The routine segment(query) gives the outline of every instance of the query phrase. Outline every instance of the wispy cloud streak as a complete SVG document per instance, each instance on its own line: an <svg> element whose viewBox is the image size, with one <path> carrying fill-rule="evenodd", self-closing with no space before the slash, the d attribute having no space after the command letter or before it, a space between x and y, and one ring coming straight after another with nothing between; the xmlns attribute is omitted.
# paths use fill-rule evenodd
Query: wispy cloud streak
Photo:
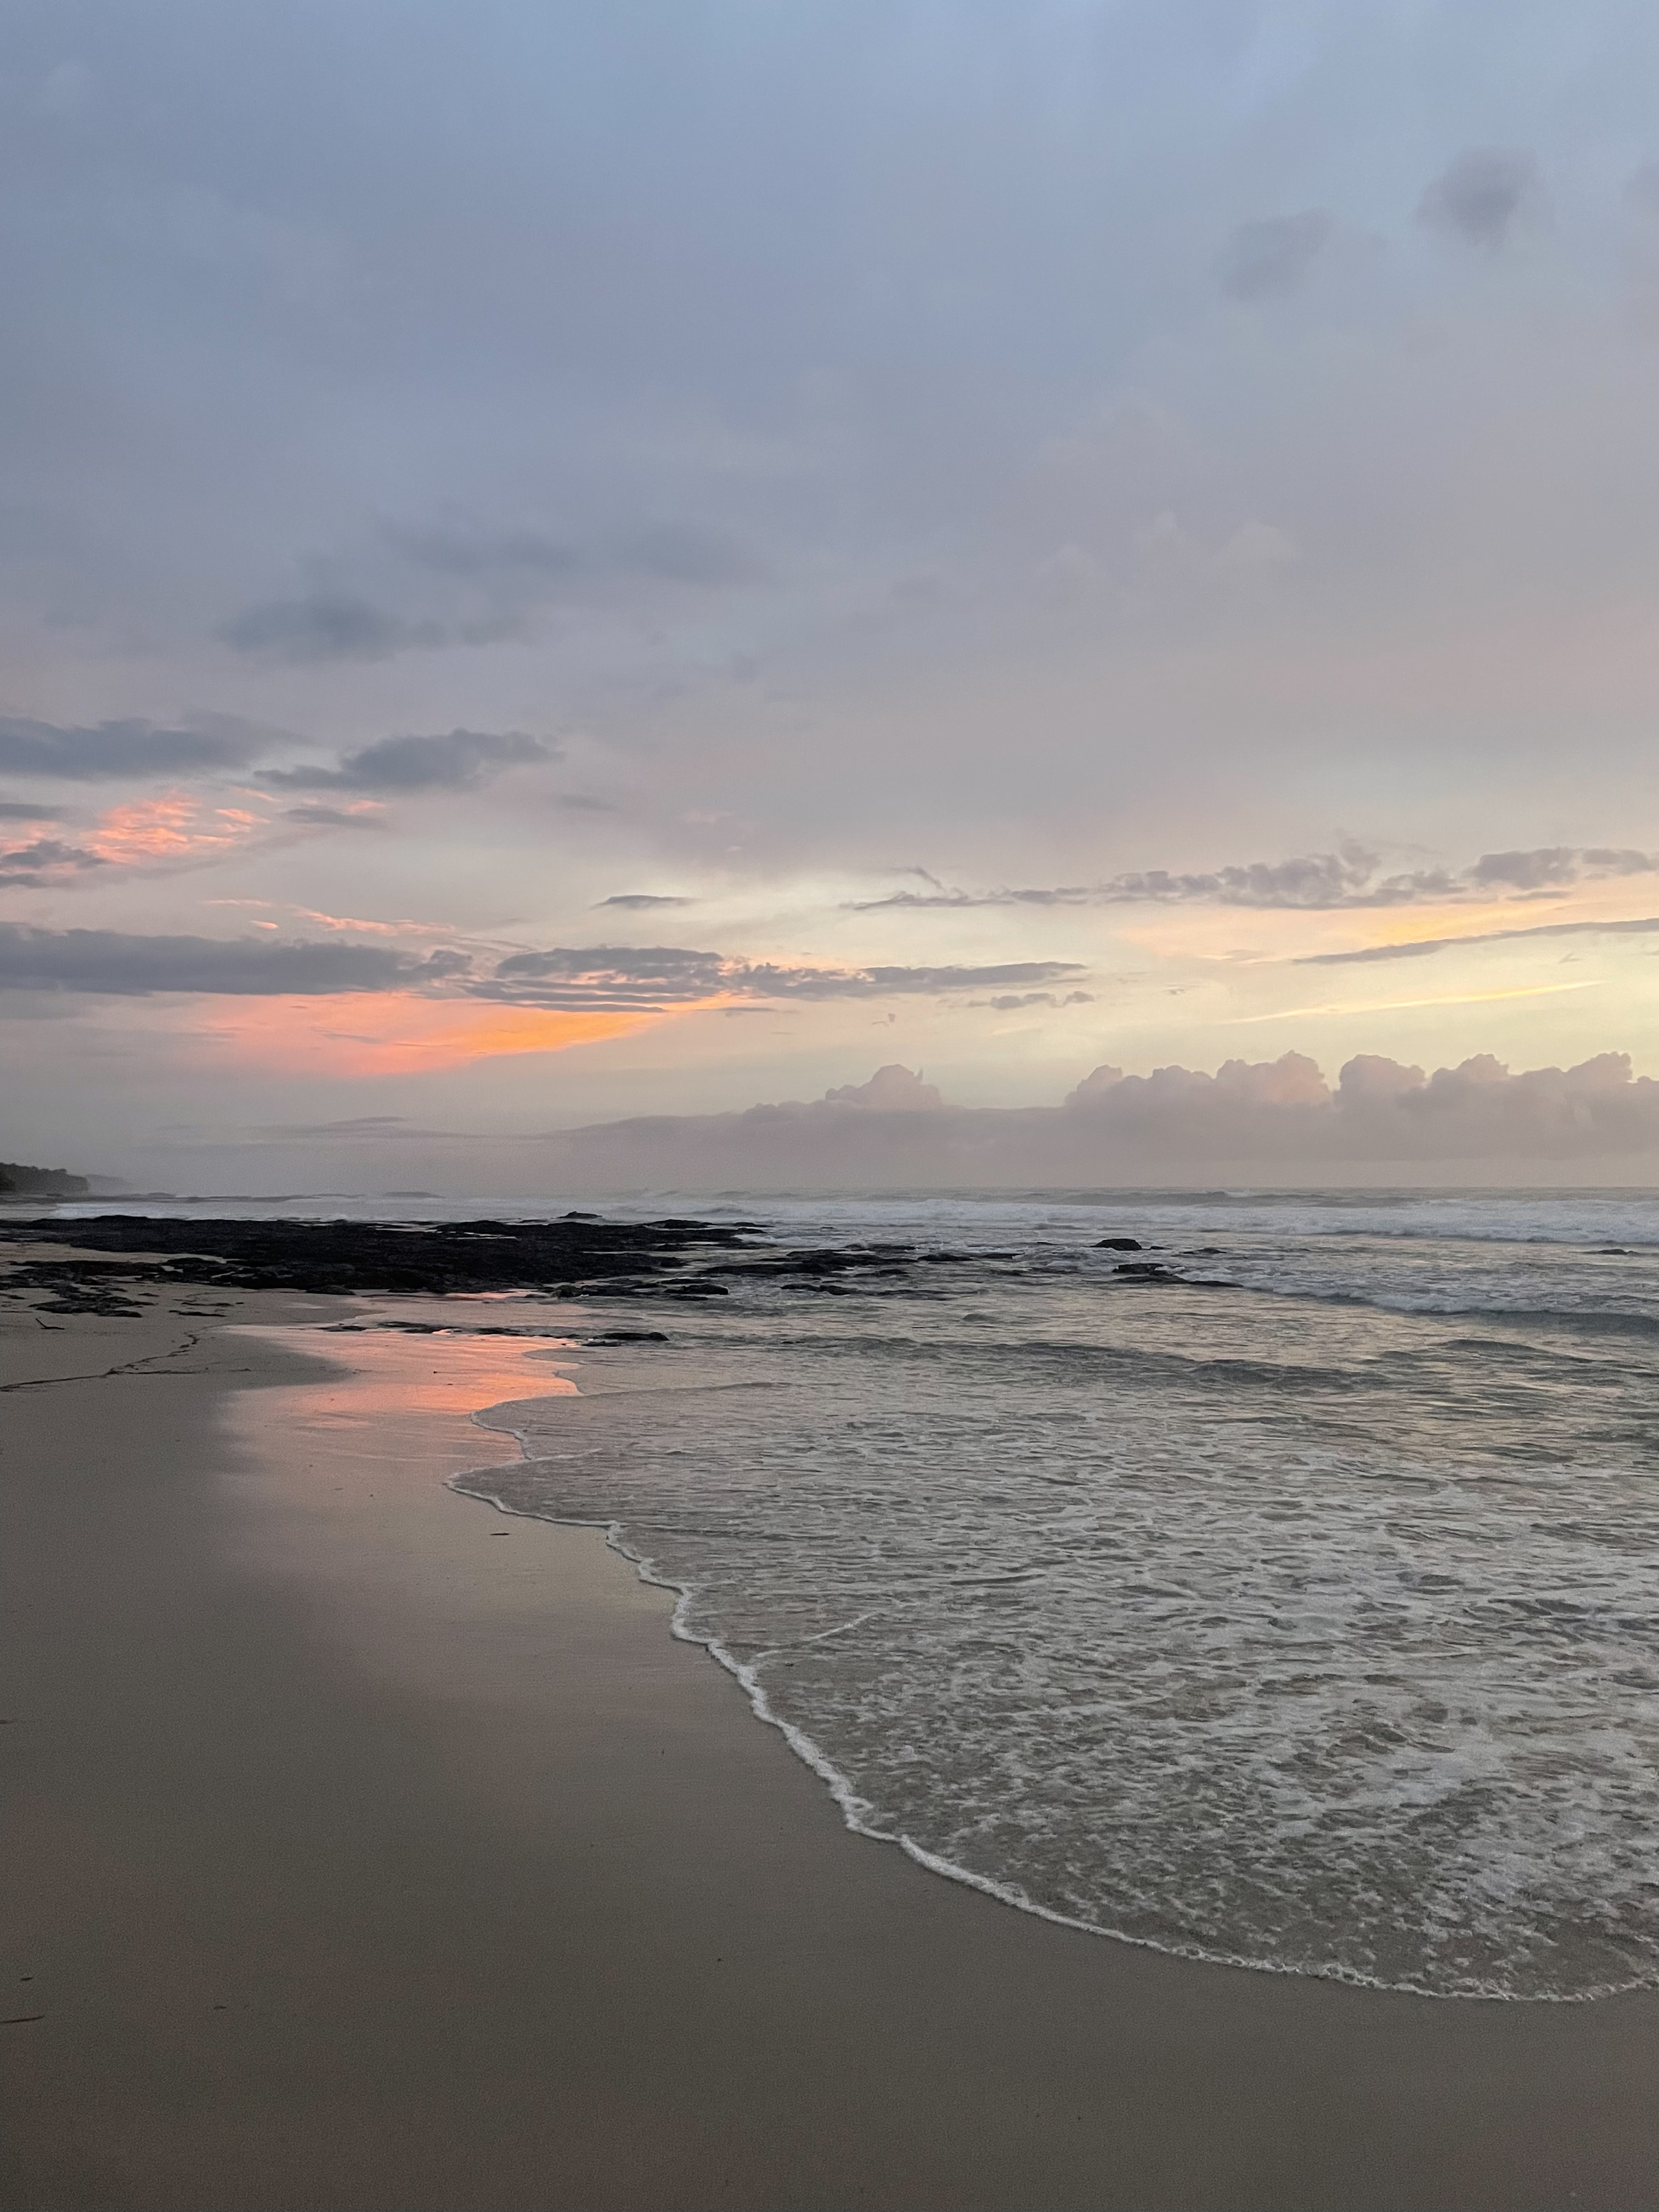
<svg viewBox="0 0 1659 2212"><path fill-rule="evenodd" d="M1310 911L1386 908L1487 899L1511 892L1534 896L1562 893L1582 883L1659 872L1659 855L1635 849L1553 848L1484 854L1466 870L1425 869L1383 875L1378 854L1351 845L1338 851L1185 873L1158 870L1126 872L1093 884L981 890L952 887L927 875L927 889L899 890L876 899L850 902L854 911L964 909L1028 907L1082 908L1139 904L1203 905Z"/></svg>
<svg viewBox="0 0 1659 2212"><path fill-rule="evenodd" d="M1527 926L1450 936L1380 944L1347 951L1300 956L1292 964L1302 966L1336 966L1383 962L1429 956L1449 950L1514 940L1548 939L1587 935L1641 935L1659 932L1659 916L1620 919L1592 920Z"/></svg>

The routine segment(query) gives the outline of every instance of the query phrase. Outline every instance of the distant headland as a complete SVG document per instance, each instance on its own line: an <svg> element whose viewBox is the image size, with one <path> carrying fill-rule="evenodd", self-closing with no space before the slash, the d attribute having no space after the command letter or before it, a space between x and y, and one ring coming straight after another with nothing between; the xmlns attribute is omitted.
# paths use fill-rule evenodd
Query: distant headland
<svg viewBox="0 0 1659 2212"><path fill-rule="evenodd" d="M50 1169L15 1163L0 1162L0 1198L71 1198L88 1195L92 1187L88 1178L61 1169Z"/></svg>

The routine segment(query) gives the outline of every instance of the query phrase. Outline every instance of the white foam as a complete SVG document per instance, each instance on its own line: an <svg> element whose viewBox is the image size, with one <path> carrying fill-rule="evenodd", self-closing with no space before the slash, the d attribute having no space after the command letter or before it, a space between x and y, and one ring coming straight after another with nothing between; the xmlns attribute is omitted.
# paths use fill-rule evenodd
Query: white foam
<svg viewBox="0 0 1659 2212"><path fill-rule="evenodd" d="M674 1633L706 1647L830 1790L849 1826L1010 1905L1066 1925L1182 1955L1443 1996L1578 1999L1658 1980L1659 1650L1651 1598L1659 1502L1641 1439L1659 1413L1656 1378L1619 1348L1559 1343L1536 1313L1489 1340L1433 1316L1163 1291L1104 1301L1098 1279L976 1277L960 1300L758 1301L675 1318L676 1344L584 1372L587 1397L510 1408L524 1463L456 1480L504 1510L598 1528L645 1578L675 1593ZM1528 1270L1531 1261L1468 1254L1477 1271Z"/></svg>

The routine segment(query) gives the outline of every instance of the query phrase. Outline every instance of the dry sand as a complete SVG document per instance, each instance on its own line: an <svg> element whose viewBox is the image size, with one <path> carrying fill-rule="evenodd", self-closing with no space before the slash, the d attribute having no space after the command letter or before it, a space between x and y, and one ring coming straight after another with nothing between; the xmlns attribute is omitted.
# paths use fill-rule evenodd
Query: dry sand
<svg viewBox="0 0 1659 2212"><path fill-rule="evenodd" d="M526 1392L520 1353L347 1337L319 1341L372 1370L356 1383L295 1358L290 1340L172 1315L165 1302L143 1320L13 1323L4 1377L5 2203L17 2212L151 2207L325 2212L734 2206L1269 2208L1650 2208L1659 2203L1659 1993L1572 2008L1434 2002L1182 1962L1038 1923L846 1832L826 1792L708 1658L667 1634L667 1603L591 1534L504 1519L441 1486L446 1473L511 1454L461 1421L466 1407ZM331 1301L239 1297L228 1319L271 1324L340 1316Z"/></svg>

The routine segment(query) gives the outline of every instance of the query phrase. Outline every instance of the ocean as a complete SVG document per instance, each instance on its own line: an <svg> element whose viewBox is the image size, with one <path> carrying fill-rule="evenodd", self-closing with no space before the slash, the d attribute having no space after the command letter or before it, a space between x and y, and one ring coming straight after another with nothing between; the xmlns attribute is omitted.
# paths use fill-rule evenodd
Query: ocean
<svg viewBox="0 0 1659 2212"><path fill-rule="evenodd" d="M1192 1956L1464 1997L1577 1998L1659 1979L1659 1199L1633 1198L1256 1199L798 1202L752 1209L782 1241L897 1244L895 1276L838 1296L763 1281L661 1322L669 1342L590 1352L569 1370L582 1394L495 1411L526 1462L462 1484L516 1511L600 1524L649 1577L679 1589L678 1632L707 1644L831 1785L850 1824L1030 1911Z"/></svg>
<svg viewBox="0 0 1659 2212"><path fill-rule="evenodd" d="M555 1335L539 1352L577 1390L484 1413L525 1455L456 1484L511 1511L600 1526L646 1577L677 1589L676 1632L706 1645L831 1789L849 1825L1029 1911L1178 1954L1464 1999L1574 2000L1659 1980L1659 1194L1213 1194L679 1202L711 1219L743 1214L760 1249L866 1248L854 1273L731 1274L719 1298L586 1300L578 1326L523 1300L514 1325Z"/></svg>

